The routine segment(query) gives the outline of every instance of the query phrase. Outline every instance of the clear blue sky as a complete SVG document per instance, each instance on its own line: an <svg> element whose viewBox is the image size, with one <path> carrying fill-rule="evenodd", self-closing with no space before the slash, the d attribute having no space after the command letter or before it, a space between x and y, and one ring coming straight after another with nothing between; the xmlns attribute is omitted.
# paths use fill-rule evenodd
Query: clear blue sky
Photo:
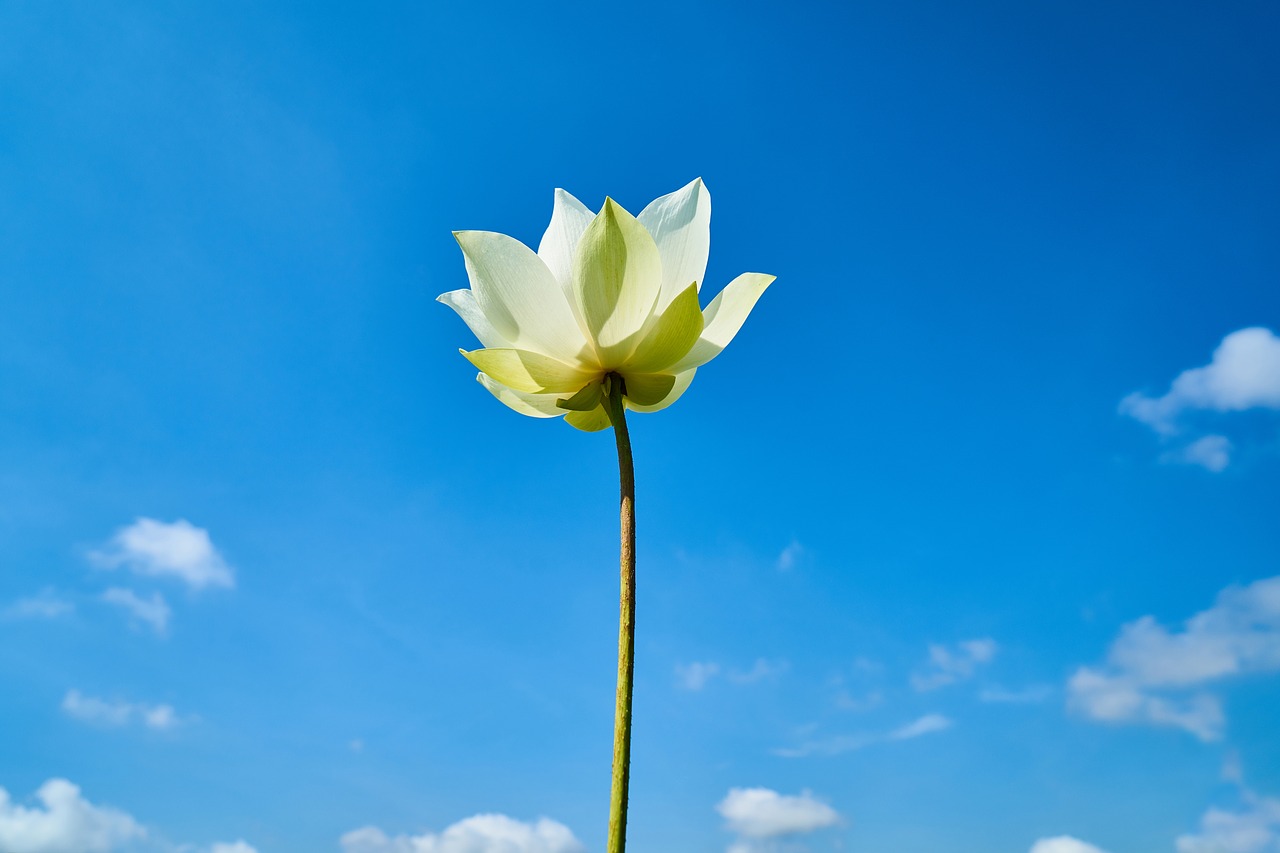
<svg viewBox="0 0 1280 853"><path fill-rule="evenodd" d="M673 408L633 420L639 489L639 610L631 850L635 853L828 853L1078 852L1061 835L1112 853L1219 851L1201 820L1212 807L1272 834L1241 853L1280 850L1280 669L1280 473L1280 56L1275 3L660 2L648 4L7 3L0 7L0 789L0 838L20 853L145 849L277 853L340 852L344 833L377 826L352 853L491 853L423 838L484 812L564 825L589 853L602 853L607 810L616 626L616 472L612 436L519 417L493 401L456 350L475 341L436 295L467 285L452 229L499 230L537 246L558 186L597 209L607 193L632 211L701 175L713 196L709 294L743 270L778 276L735 341ZM35 797L58 778L79 786L80 819ZM566 853L573 843L534 840L501 853ZM29 840L39 820L66 833L62 848Z"/></svg>

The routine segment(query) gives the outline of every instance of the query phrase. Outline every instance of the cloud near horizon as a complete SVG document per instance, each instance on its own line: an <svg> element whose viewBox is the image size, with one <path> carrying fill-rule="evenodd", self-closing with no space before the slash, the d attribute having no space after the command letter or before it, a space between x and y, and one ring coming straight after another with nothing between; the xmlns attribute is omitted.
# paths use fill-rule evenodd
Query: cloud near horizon
<svg viewBox="0 0 1280 853"><path fill-rule="evenodd" d="M584 853L585 848L568 827L549 818L540 818L533 822L526 823L501 814L479 814L451 825L438 834L426 833L415 836L404 835L390 836L377 827L367 826L346 833L339 839L343 853Z"/></svg>

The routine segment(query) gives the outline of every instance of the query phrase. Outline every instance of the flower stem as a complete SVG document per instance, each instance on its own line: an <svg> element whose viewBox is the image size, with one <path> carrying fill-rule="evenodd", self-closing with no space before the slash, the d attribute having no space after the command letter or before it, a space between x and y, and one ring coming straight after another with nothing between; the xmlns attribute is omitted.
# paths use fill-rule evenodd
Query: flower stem
<svg viewBox="0 0 1280 853"><path fill-rule="evenodd" d="M620 525L621 529L620 570L621 577L620 618L612 777L607 853L625 853L634 672L635 602L635 494L633 460L623 401L624 388L622 378L616 374L610 374L605 381L608 396L606 408L614 428L619 465L620 487Z"/></svg>

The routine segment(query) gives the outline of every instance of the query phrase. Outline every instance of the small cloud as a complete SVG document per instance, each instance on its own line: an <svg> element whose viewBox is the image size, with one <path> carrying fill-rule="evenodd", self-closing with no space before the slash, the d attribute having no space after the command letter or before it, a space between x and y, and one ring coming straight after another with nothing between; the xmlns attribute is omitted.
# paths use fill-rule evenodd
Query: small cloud
<svg viewBox="0 0 1280 853"><path fill-rule="evenodd" d="M1063 836L1051 837L1037 840L1028 853L1106 853L1102 849L1070 836Z"/></svg>
<svg viewBox="0 0 1280 853"><path fill-rule="evenodd" d="M1041 702L1049 698L1054 689L1048 685L1033 685L1021 689L1011 690L998 686L994 686L983 689L979 694L979 700L986 703L1001 704L1032 704Z"/></svg>
<svg viewBox="0 0 1280 853"><path fill-rule="evenodd" d="M906 740L937 732L943 731L952 727L954 723L948 718L939 714L928 714L910 723L892 731L886 736L890 740Z"/></svg>
<svg viewBox="0 0 1280 853"><path fill-rule="evenodd" d="M1168 630L1149 615L1123 626L1102 666L1078 668L1067 684L1070 707L1088 718L1111 723L1143 723L1181 728L1206 741L1220 739L1225 721L1219 700L1203 688L1216 681L1253 672L1280 672L1280 576L1259 580L1245 587L1230 586L1221 591L1212 607L1188 619L1179 630Z"/></svg>
<svg viewBox="0 0 1280 853"><path fill-rule="evenodd" d="M59 596L53 588L47 587L34 596L17 600L0 612L0 617L7 619L54 619L74 612L75 608L73 603Z"/></svg>
<svg viewBox="0 0 1280 853"><path fill-rule="evenodd" d="M797 566L805 551L804 547L796 540L792 540L781 552L778 557L776 563L776 567L779 571L786 572L791 570Z"/></svg>
<svg viewBox="0 0 1280 853"><path fill-rule="evenodd" d="M761 788L733 788L715 808L726 821L727 830L748 841L803 834L838 825L842 817L830 806L816 799L811 792L804 791L797 795L783 795L771 789Z"/></svg>
<svg viewBox="0 0 1280 853"><path fill-rule="evenodd" d="M1121 402L1120 411L1164 434L1172 434L1178 431L1176 421L1179 415L1188 410L1206 410L1219 412L1242 411L1254 408L1280 409L1280 339L1267 328L1256 327L1238 330L1227 335L1214 352L1210 364L1184 371L1172 383L1169 391L1161 397L1152 398L1136 391Z"/></svg>
<svg viewBox="0 0 1280 853"><path fill-rule="evenodd" d="M848 711L859 712L870 710L882 704L884 698L882 692L878 690L874 690L861 697L856 696L845 689L836 694L835 703L839 709Z"/></svg>
<svg viewBox="0 0 1280 853"><path fill-rule="evenodd" d="M343 853L583 853L584 847L567 827L553 820L541 818L531 823L522 822L501 814L480 814L451 825L439 834L427 833L415 836L399 835L392 837L377 827L367 826L344 834L339 840Z"/></svg>
<svg viewBox="0 0 1280 853"><path fill-rule="evenodd" d="M106 590L101 597L104 602L120 607L128 612L134 622L149 625L157 634L162 635L166 633L171 614L171 610L164 598L158 593L153 593L149 599L142 598L131 590L122 588L113 587Z"/></svg>
<svg viewBox="0 0 1280 853"><path fill-rule="evenodd" d="M930 644L929 649L929 659L924 670L911 675L911 684L917 691L926 692L968 679L973 675L977 667L990 662L998 652L998 645L991 637L962 641L950 647L940 644Z"/></svg>
<svg viewBox="0 0 1280 853"><path fill-rule="evenodd" d="M733 683L743 685L756 683L763 680L775 678L786 672L790 668L786 660L770 661L763 658L758 658L750 669L745 671L737 670L731 670L726 677Z"/></svg>
<svg viewBox="0 0 1280 853"><path fill-rule="evenodd" d="M56 851L75 851L79 853L104 853L146 838L147 830L125 812L110 807L95 805L83 797L79 788L65 779L55 778L44 783L34 795L38 805L27 807L14 803L4 789L0 787L0 850L35 853L52 853Z"/></svg>
<svg viewBox="0 0 1280 853"><path fill-rule="evenodd" d="M1182 835L1175 840L1176 853L1270 853L1280 849L1280 799L1258 797L1246 789L1241 789L1242 806L1236 811L1210 807L1201 818L1199 831Z"/></svg>
<svg viewBox="0 0 1280 853"><path fill-rule="evenodd" d="M214 843L210 848L209 853L259 853L254 847L242 840L231 843Z"/></svg>
<svg viewBox="0 0 1280 853"><path fill-rule="evenodd" d="M799 758L811 756L832 756L862 749L876 744L908 740L951 728L955 724L948 718L939 714L928 714L885 733L866 732L806 740L793 747L776 748L770 751L777 756L787 758Z"/></svg>
<svg viewBox="0 0 1280 853"><path fill-rule="evenodd" d="M207 531L182 519L167 523L148 518L139 518L131 525L121 528L103 548L90 554L92 563L102 569L126 568L136 574L151 577L171 577L182 581L195 590L211 587L233 588L235 584L234 572L214 546Z"/></svg>
<svg viewBox="0 0 1280 853"><path fill-rule="evenodd" d="M357 738L352 740L347 744L351 752L358 754L363 753L366 745L362 739Z"/></svg>
<svg viewBox="0 0 1280 853"><path fill-rule="evenodd" d="M74 688L66 694L60 706L67 715L84 722L107 727L122 727L137 723L154 730L170 730L187 721L178 717L173 707L167 704L155 705L103 699L84 695Z"/></svg>
<svg viewBox="0 0 1280 853"><path fill-rule="evenodd" d="M1233 443L1223 435L1207 435L1180 449L1163 454L1160 458L1162 463L1196 465L1218 474L1229 466Z"/></svg>
<svg viewBox="0 0 1280 853"><path fill-rule="evenodd" d="M687 664L678 664L674 667L677 684L685 690L694 691L700 691L714 677L721 671L719 665L713 662L695 662Z"/></svg>

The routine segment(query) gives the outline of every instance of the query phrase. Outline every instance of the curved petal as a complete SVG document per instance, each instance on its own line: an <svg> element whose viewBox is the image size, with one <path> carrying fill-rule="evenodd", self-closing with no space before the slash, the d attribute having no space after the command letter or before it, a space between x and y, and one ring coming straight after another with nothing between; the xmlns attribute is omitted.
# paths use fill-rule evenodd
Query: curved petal
<svg viewBox="0 0 1280 853"><path fill-rule="evenodd" d="M602 405L588 412L582 412L574 411L567 414L565 419L569 424L582 431L589 432L599 431L608 428L612 425L611 420Z"/></svg>
<svg viewBox="0 0 1280 853"><path fill-rule="evenodd" d="M499 383L482 373L477 373L477 380L498 400L513 410L523 415L538 418L549 418L562 416L566 412L556 406L557 395L552 394L540 395L516 391Z"/></svg>
<svg viewBox="0 0 1280 853"><path fill-rule="evenodd" d="M663 271L662 290L658 304L660 311L689 285L695 283L700 287L704 279L709 254L711 204L709 192L699 177L679 190L654 200L639 214L638 219L651 234L659 250Z"/></svg>
<svg viewBox="0 0 1280 853"><path fill-rule="evenodd" d="M756 273L743 273L733 280L717 295L704 312L704 328L701 335L690 351L672 370L679 371L703 365L718 355L736 335L760 296L777 277L771 275Z"/></svg>
<svg viewBox="0 0 1280 853"><path fill-rule="evenodd" d="M603 209L591 222L578 245L573 266L573 286L589 332L593 336L600 366L605 369L621 365L634 350L641 332L652 312L661 288L661 260L652 238L642 225L612 199L606 199Z"/></svg>
<svg viewBox="0 0 1280 853"><path fill-rule="evenodd" d="M623 374L625 387L625 398L633 401L640 405L652 405L664 399L674 387L675 378L672 374L660 373L647 373L630 372Z"/></svg>
<svg viewBox="0 0 1280 853"><path fill-rule="evenodd" d="M514 238L494 232L462 231L454 234L462 249L477 304L494 329L514 347L540 353L569 363L580 363L589 346L558 282L536 254Z"/></svg>
<svg viewBox="0 0 1280 853"><path fill-rule="evenodd" d="M503 385L516 390L531 393L552 393L562 395L575 393L595 378L596 374L584 371L536 352L507 348L493 348L470 351L460 351L475 367Z"/></svg>
<svg viewBox="0 0 1280 853"><path fill-rule="evenodd" d="M704 320L699 304L697 286L690 284L658 315L651 319L644 337L627 363L626 369L642 372L665 371L687 354L703 332Z"/></svg>
<svg viewBox="0 0 1280 853"><path fill-rule="evenodd" d="M641 405L630 399L625 400L627 408L642 413L656 412L669 406L681 397L691 384L696 373L696 367L677 374L672 387L662 399L650 405Z"/></svg>
<svg viewBox="0 0 1280 853"><path fill-rule="evenodd" d="M602 383L599 379L589 383L573 395L567 398L557 399L556 404L560 409L578 411L590 411L601 405L602 399Z"/></svg>
<svg viewBox="0 0 1280 853"><path fill-rule="evenodd" d="M582 236L595 214L571 194L557 187L554 194L553 214L549 225L540 242L537 253L567 293L571 296L572 269L575 250Z"/></svg>
<svg viewBox="0 0 1280 853"><path fill-rule="evenodd" d="M478 306L473 291L465 288L441 294L436 300L448 306L459 315L484 347L509 347L513 344L498 333Z"/></svg>

